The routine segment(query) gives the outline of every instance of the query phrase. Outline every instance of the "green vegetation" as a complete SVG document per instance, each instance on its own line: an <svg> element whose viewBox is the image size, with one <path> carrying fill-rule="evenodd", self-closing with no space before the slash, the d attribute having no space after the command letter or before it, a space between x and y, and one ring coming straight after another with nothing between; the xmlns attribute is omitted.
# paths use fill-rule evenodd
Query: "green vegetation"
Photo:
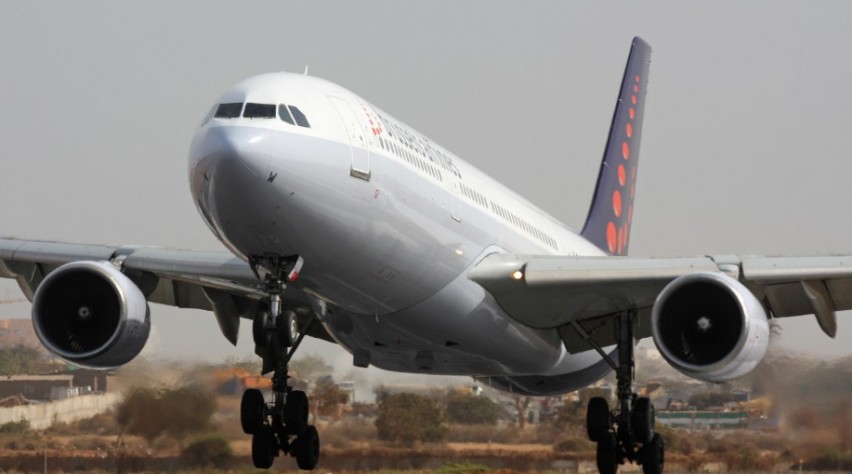
<svg viewBox="0 0 852 474"><path fill-rule="evenodd" d="M23 433L28 431L30 427L29 421L25 419L15 422L10 422L0 425L0 434L17 433Z"/></svg>
<svg viewBox="0 0 852 474"><path fill-rule="evenodd" d="M330 416L337 420L341 419L343 406L349 401L349 396L346 392L342 391L330 376L325 376L318 379L310 398L311 402L316 408L316 414L323 416Z"/></svg>
<svg viewBox="0 0 852 474"><path fill-rule="evenodd" d="M427 397L412 394L402 393L388 396L379 406L377 418L375 422L380 440L400 443L404 445L411 445L417 442L439 442L444 440L447 431L440 408L434 401Z"/></svg>
<svg viewBox="0 0 852 474"><path fill-rule="evenodd" d="M187 466L196 467L211 467L224 468L230 465L234 457L233 452L227 440L220 434L208 434L190 441L188 445L183 449L180 456L182 460Z"/></svg>
<svg viewBox="0 0 852 474"><path fill-rule="evenodd" d="M10 376L24 374L29 374L43 372L50 370L49 363L43 358L43 352L29 346L19 344L11 347L0 349L0 376Z"/></svg>
<svg viewBox="0 0 852 474"><path fill-rule="evenodd" d="M448 421L461 424L480 424L495 425L497 422L502 410L498 405L489 398L484 396L476 396L466 393L450 392L447 398L446 407L446 417Z"/></svg>
<svg viewBox="0 0 852 474"><path fill-rule="evenodd" d="M482 464L470 463L448 463L441 467L437 472L441 474L463 474L487 472L494 470Z"/></svg>

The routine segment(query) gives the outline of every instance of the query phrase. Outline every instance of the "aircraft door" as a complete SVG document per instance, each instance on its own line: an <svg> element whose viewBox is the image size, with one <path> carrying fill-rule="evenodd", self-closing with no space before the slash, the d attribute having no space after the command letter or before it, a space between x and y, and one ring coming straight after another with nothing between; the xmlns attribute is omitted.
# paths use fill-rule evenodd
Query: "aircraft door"
<svg viewBox="0 0 852 474"><path fill-rule="evenodd" d="M346 100L335 96L329 96L329 99L337 111L346 131L350 146L351 154L351 159L350 176L369 181L371 176L369 147L365 128L363 123L358 117Z"/></svg>

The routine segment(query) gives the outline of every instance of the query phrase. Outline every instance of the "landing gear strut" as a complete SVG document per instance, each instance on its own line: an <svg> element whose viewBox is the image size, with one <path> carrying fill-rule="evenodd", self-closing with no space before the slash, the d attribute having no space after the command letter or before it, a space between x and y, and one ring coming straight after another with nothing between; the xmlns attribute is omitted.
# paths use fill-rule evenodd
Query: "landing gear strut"
<svg viewBox="0 0 852 474"><path fill-rule="evenodd" d="M616 371L618 404L617 409L611 411L605 398L596 396L589 401L587 413L587 432L590 440L597 443L597 464L600 474L616 474L619 465L629 461L641 464L644 474L661 474L664 466L664 442L661 436L655 432L655 416L654 407L648 398L637 396L633 389L635 369L633 325L636 316L635 312L621 313L616 317L615 332L618 355L618 364L614 362L591 337L584 329L575 323L575 330L593 346Z"/></svg>
<svg viewBox="0 0 852 474"><path fill-rule="evenodd" d="M309 401L305 392L293 389L288 384L288 370L290 360L314 322L314 315L300 330L294 311L283 310L281 296L287 284L295 279L302 265L302 257L282 258L275 256L263 256L252 260L252 267L259 276L258 268L263 270L265 287L268 295L268 311L257 311L253 326L253 333L256 349L263 359L263 372L272 371L272 401L268 403L259 389L249 389L244 392L241 403L241 423L244 433L252 435L252 459L255 467L264 469L271 468L274 458L282 454L287 454L296 458L298 467L304 470L311 470L316 467L320 453L319 437L315 427L308 424L309 412Z"/></svg>

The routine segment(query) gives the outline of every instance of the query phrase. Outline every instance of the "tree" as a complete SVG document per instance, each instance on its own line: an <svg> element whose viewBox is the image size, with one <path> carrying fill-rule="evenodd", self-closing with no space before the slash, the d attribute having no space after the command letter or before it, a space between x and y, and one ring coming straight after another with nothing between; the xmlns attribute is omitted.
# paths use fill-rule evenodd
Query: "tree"
<svg viewBox="0 0 852 474"><path fill-rule="evenodd" d="M492 425L496 424L501 410L499 406L490 399L484 396L477 396L467 393L450 392L447 398L446 411L446 417L448 421L463 424L487 424Z"/></svg>
<svg viewBox="0 0 852 474"><path fill-rule="evenodd" d="M316 414L323 416L332 416L336 419L340 419L343 407L349 400L349 395L340 389L331 376L326 376L318 379L312 395L313 404L316 408Z"/></svg>
<svg viewBox="0 0 852 474"><path fill-rule="evenodd" d="M201 431L208 427L215 408L215 400L210 394L197 387L183 387L158 391L143 387L134 387L116 409L116 421L123 431L144 438L149 444L163 433L180 440L189 433Z"/></svg>
<svg viewBox="0 0 852 474"><path fill-rule="evenodd" d="M526 426L527 420L527 414L529 406L532 400L530 396L514 396L513 399L515 407L517 411L517 419L520 430L524 430Z"/></svg>
<svg viewBox="0 0 852 474"><path fill-rule="evenodd" d="M0 376L9 376L39 372L48 370L48 365L44 360L42 352L30 346L19 344L8 348L0 349Z"/></svg>
<svg viewBox="0 0 852 474"><path fill-rule="evenodd" d="M401 393L388 396L379 406L377 418L375 424L378 431L378 438L382 440L402 443L406 445L410 445L416 442L438 442L443 440L446 434L446 428L443 423L443 417L439 406L433 401L427 397L405 393Z"/></svg>

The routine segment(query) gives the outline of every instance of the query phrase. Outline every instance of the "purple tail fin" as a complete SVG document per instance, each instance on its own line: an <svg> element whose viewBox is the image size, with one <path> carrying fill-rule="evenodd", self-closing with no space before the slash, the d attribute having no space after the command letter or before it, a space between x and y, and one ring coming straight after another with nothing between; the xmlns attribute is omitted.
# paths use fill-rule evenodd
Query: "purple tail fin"
<svg viewBox="0 0 852 474"><path fill-rule="evenodd" d="M639 37L634 37L620 90L591 206L581 235L592 243L612 255L626 255L629 243L630 229L632 221L637 171L651 49L649 45Z"/></svg>

